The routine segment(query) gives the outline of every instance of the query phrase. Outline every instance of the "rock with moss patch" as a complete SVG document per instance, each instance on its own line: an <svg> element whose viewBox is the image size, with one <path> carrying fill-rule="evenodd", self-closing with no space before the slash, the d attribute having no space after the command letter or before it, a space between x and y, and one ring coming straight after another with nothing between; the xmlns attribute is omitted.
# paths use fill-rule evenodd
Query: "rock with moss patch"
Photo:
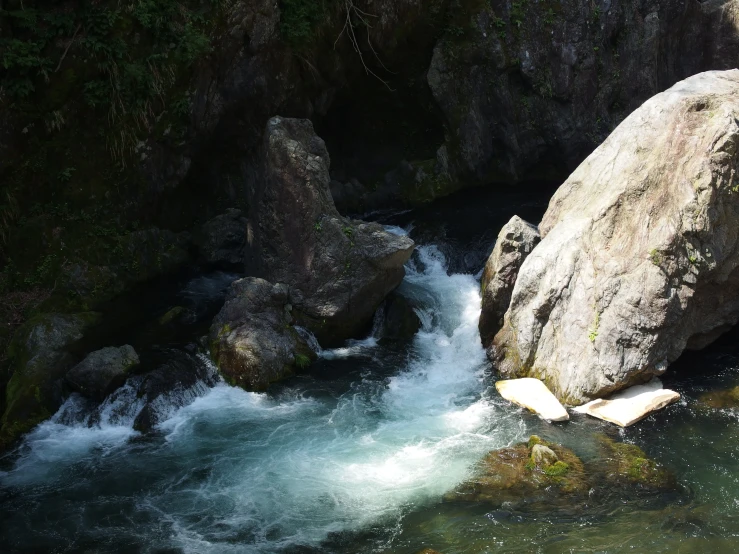
<svg viewBox="0 0 739 554"><path fill-rule="evenodd" d="M532 436L528 443L523 443L491 452L480 462L476 476L444 496L445 501L483 502L498 506L505 504L513 506L522 506L526 504L548 505L588 496L589 485L583 463L572 451L560 445L547 442L536 436Z"/></svg>
<svg viewBox="0 0 739 554"><path fill-rule="evenodd" d="M83 395L99 401L103 400L114 390L123 384L129 372L139 364L138 354L129 344L118 348L114 347L108 347L91 353L86 358L67 373L66 380L70 387Z"/></svg>
<svg viewBox="0 0 739 554"><path fill-rule="evenodd" d="M0 442L7 444L36 425L54 414L61 404L62 398L61 380L76 360L70 349L98 319L98 313L82 313L80 314L47 314L35 317L27 323L18 331L10 349L10 356L14 370L6 389L5 408L1 421Z"/></svg>
<svg viewBox="0 0 739 554"><path fill-rule="evenodd" d="M295 328L295 311L290 302L289 288L282 284L273 284L261 279L251 277L234 282L228 292L225 305L213 321L210 332L210 340L212 356L224 378L231 384L249 390L264 390L272 383L286 378L305 368L315 359L315 355L305 340Z"/></svg>

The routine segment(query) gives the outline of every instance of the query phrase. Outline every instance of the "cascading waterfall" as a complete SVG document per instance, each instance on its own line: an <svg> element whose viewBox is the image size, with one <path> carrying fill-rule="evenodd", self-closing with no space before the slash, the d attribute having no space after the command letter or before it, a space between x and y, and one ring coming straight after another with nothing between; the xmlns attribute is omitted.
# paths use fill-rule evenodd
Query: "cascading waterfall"
<svg viewBox="0 0 739 554"><path fill-rule="evenodd" d="M0 476L3 486L29 492L46 486L79 488L96 497L103 514L113 510L120 515L105 520L81 515L84 507L59 498L59 509L68 523L85 521L86 528L74 534L82 544L104 536L117 544L139 544L144 536L148 545L180 548L192 552L271 552L300 545L316 546L336 532L355 531L374 525L395 525L412 504L438 500L443 493L468 476L472 465L486 452L526 435L521 417L507 415L485 396L485 357L477 331L480 304L479 283L470 275L447 275L445 258L435 246L420 246L407 268L407 275L399 291L420 308L422 328L403 356L387 357L375 338L350 342L343 348L321 351L316 379L301 377L270 395L247 392L221 384L193 395L195 401L177 410L157 428L158 433L141 442L131 427L139 403L130 384L106 402L97 421L72 416L82 410L79 399L71 399L59 413L28 436L15 468ZM320 380L322 368L329 372L335 362L359 367L358 378L339 386ZM101 478L87 477L77 484L74 477L81 468L92 468Z"/></svg>

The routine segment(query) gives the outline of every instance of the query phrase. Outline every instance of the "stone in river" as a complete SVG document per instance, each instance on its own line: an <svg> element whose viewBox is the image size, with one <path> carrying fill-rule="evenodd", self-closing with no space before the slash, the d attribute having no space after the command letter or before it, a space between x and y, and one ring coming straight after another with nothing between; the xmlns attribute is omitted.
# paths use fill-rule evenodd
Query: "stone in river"
<svg viewBox="0 0 739 554"><path fill-rule="evenodd" d="M496 382L496 388L503 398L537 413L541 418L551 421L569 421L569 415L557 398L553 395L542 381L534 378L523 378L511 380L500 381Z"/></svg>
<svg viewBox="0 0 739 554"><path fill-rule="evenodd" d="M675 402L680 399L680 394L671 390L663 389L661 381L655 378L647 384L634 386L613 395L607 399L597 399L574 409L577 412L586 414L625 427L629 426L641 420L653 412L661 409Z"/></svg>

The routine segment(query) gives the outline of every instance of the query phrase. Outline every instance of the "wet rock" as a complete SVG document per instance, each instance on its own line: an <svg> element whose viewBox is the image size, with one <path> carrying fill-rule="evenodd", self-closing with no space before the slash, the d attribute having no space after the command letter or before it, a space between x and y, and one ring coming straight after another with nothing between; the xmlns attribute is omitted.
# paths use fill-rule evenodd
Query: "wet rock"
<svg viewBox="0 0 739 554"><path fill-rule="evenodd" d="M708 392L701 395L698 400L699 405L714 409L733 409L739 407L739 386L726 390L717 390Z"/></svg>
<svg viewBox="0 0 739 554"><path fill-rule="evenodd" d="M316 356L294 326L296 311L290 303L288 286L281 284L274 285L259 278L246 278L233 283L228 293L224 307L214 320L209 335L212 357L227 383L250 390L264 390L272 383L293 375L299 370L308 366Z"/></svg>
<svg viewBox="0 0 739 554"><path fill-rule="evenodd" d="M331 198L329 170L330 159L324 143L315 133L310 121L274 117L267 123L262 156L264 177L250 191L250 206L248 264L262 277L273 283L283 283L290 287L290 301L297 308L296 317L303 326L311 330L322 343L337 343L366 331L376 310L388 293L398 286L404 277L404 265L415 246L410 238L387 233L381 225L347 219L340 216Z"/></svg>
<svg viewBox="0 0 739 554"><path fill-rule="evenodd" d="M200 262L207 266L223 269L243 269L247 222L246 218L242 216L241 210L235 209L231 209L205 223L196 235L194 240L198 249Z"/></svg>
<svg viewBox="0 0 739 554"><path fill-rule="evenodd" d="M194 355L196 350L194 346L189 348L191 352L179 350L166 350L160 353L163 359L156 369L145 374L137 388L137 397L146 402L134 421L134 429L140 432L148 432L160 423L168 419L177 409L190 403L197 397L204 393L217 382L217 377L202 359Z"/></svg>
<svg viewBox="0 0 739 554"><path fill-rule="evenodd" d="M14 370L6 389L5 410L2 417L0 432L0 444L7 444L39 423L53 415L62 404L62 391L59 383L69 369L77 360L69 350L99 318L97 313L82 313L80 314L47 314L35 317L27 323L18 331L9 351Z"/></svg>
<svg viewBox="0 0 739 554"><path fill-rule="evenodd" d="M508 309L518 274L522 264L541 239L538 229L515 215L502 229L498 236L494 249L486 263L481 280L482 294L482 309L479 324L480 335L485 349L490 346L495 335L502 328L504 315Z"/></svg>
<svg viewBox="0 0 739 554"><path fill-rule="evenodd" d="M546 420L556 422L570 420L567 411L549 390L544 383L537 379L530 378L496 381L496 388L503 398L530 410Z"/></svg>
<svg viewBox="0 0 739 554"><path fill-rule="evenodd" d="M66 380L70 387L83 395L99 401L103 400L114 390L123 384L127 376L132 369L139 365L138 355L129 344L118 348L114 347L108 347L91 353L86 358L67 373Z"/></svg>
<svg viewBox="0 0 739 554"><path fill-rule="evenodd" d="M568 499L587 497L589 486L582 461L570 450L559 445L547 442L536 436L532 436L528 442L490 452L481 462L475 477L444 496L444 501L484 502L498 507L503 506L520 507L526 504L545 504L564 501ZM537 449L536 453L540 456L538 460L534 459L534 448L541 446L554 454L555 460L548 456L541 458L542 448Z"/></svg>
<svg viewBox="0 0 739 554"><path fill-rule="evenodd" d="M629 426L643 419L652 413L680 400L680 394L671 390L664 389L660 380L655 378L647 384L634 386L619 392L605 399L597 399L576 408L575 412L582 413L625 427Z"/></svg>
<svg viewBox="0 0 739 554"><path fill-rule="evenodd" d="M540 226L543 239L521 267L503 329L495 336L492 353L497 367L506 376L542 378L562 402L577 405L646 381L665 372L696 336L702 337L739 322L739 209L734 175L739 158L739 70L698 74L651 99L629 117L571 176L554 196Z"/></svg>
<svg viewBox="0 0 739 554"><path fill-rule="evenodd" d="M378 335L381 340L398 341L409 341L414 337L421 327L421 322L413 307L406 298L396 293L391 293L383 305L378 312L382 320Z"/></svg>
<svg viewBox="0 0 739 554"><path fill-rule="evenodd" d="M558 462L559 460L555 452L550 448L542 444L535 444L532 449L531 454L531 460L535 465L545 467L551 466Z"/></svg>

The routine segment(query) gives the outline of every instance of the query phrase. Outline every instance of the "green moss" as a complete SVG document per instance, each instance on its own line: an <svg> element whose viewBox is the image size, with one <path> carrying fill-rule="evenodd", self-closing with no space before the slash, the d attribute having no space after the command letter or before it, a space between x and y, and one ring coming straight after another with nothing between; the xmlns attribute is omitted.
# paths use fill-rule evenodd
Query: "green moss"
<svg viewBox="0 0 739 554"><path fill-rule="evenodd" d="M296 354L294 357L296 367L300 369L300 370L304 370L311 365L311 359L307 355L301 354Z"/></svg>
<svg viewBox="0 0 739 554"><path fill-rule="evenodd" d="M558 461L553 464L545 468L544 471L545 475L552 477L560 477L565 475L569 472L570 468L568 464L562 461Z"/></svg>

